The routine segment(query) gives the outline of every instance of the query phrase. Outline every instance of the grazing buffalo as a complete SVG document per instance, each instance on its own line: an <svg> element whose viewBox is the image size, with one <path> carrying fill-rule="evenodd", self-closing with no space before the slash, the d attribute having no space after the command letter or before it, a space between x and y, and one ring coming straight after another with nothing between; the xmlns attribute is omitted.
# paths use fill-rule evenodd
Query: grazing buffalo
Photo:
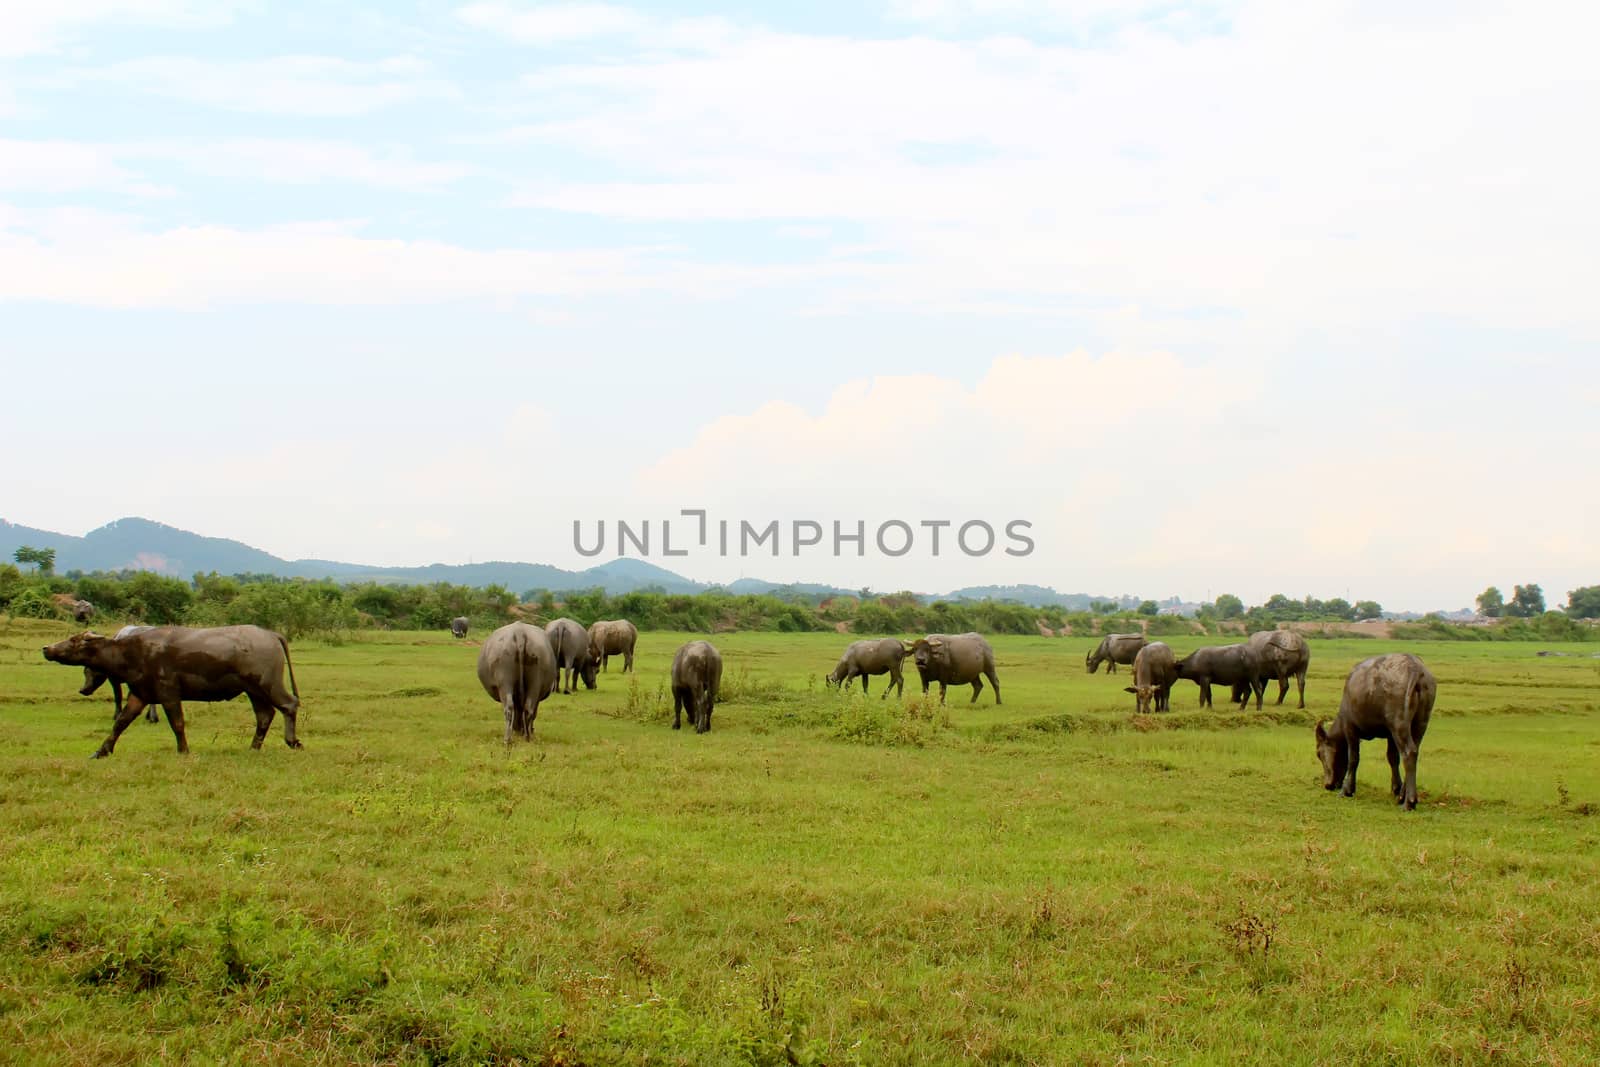
<svg viewBox="0 0 1600 1067"><path fill-rule="evenodd" d="M182 704L184 700L210 702L230 700L243 693L249 697L257 719L252 748L259 749L277 711L283 711L285 743L292 748L302 747L296 733L299 698L286 641L280 634L251 625L208 628L155 627L113 638L86 631L43 649L44 657L54 662L89 667L126 685L129 697L114 722L112 733L95 753L95 759L111 755L119 735L147 706L161 704L175 736L179 753L188 753ZM287 671L289 688L282 685Z"/></svg>
<svg viewBox="0 0 1600 1067"><path fill-rule="evenodd" d="M690 724L698 734L710 731L712 711L719 696L722 661L719 651L707 641L696 640L685 644L676 652L671 668L671 684L674 706L673 730L680 729L683 710L688 709Z"/></svg>
<svg viewBox="0 0 1600 1067"><path fill-rule="evenodd" d="M854 678L860 677L864 694L868 692L868 677L888 673L891 678L880 699L886 698L889 691L897 687L903 697L903 660L912 650L899 640L891 638L875 640L861 640L849 645L831 673L824 676L825 682L831 686L847 688Z"/></svg>
<svg viewBox="0 0 1600 1067"><path fill-rule="evenodd" d="M1417 656L1406 653L1395 653L1364 659L1353 668L1345 683L1338 714L1330 728L1320 720L1315 727L1317 754L1324 770L1323 786L1330 791L1341 787L1344 797L1354 796L1360 741L1384 737L1387 741L1387 756L1391 771L1391 792L1406 810L1414 810L1418 801L1416 770L1418 750L1426 730L1437 693L1437 681ZM1403 784L1399 767L1403 759L1405 771Z"/></svg>
<svg viewBox="0 0 1600 1067"><path fill-rule="evenodd" d="M121 714L123 702L122 697L122 683L120 679L108 675L90 666L84 666L84 684L79 691L81 695L90 696L102 685L109 681L112 688L114 699L114 719ZM129 634L142 632L152 628L148 626L128 625L119 630L113 639L121 639ZM152 703L146 706L145 715L147 722L152 723L160 722L156 704Z"/></svg>
<svg viewBox="0 0 1600 1067"><path fill-rule="evenodd" d="M636 626L627 620L596 621L590 626L589 633L594 655L598 661L602 670L607 670L610 656L621 654L624 658L623 673L632 671L637 633Z"/></svg>
<svg viewBox="0 0 1600 1067"><path fill-rule="evenodd" d="M1139 652L1148 643L1146 638L1139 633L1119 634L1107 634L1097 647L1086 655L1086 666L1089 673L1096 673L1102 662L1109 661L1108 674L1115 674L1117 664L1131 665Z"/></svg>
<svg viewBox="0 0 1600 1067"><path fill-rule="evenodd" d="M1125 691L1136 695L1136 714L1169 711L1170 689L1178 678L1177 666L1173 652L1164 642L1156 641L1141 647L1133 663L1134 685L1127 687Z"/></svg>
<svg viewBox="0 0 1600 1067"><path fill-rule="evenodd" d="M987 676L994 690L996 706L1001 704L1001 696L992 647L981 635L973 632L959 635L932 634L913 643L912 653L922 684L922 692L927 694L931 682L938 682L940 689L940 703L945 703L947 685L972 684L973 691L970 703L975 702L983 687L981 675Z"/></svg>
<svg viewBox="0 0 1600 1067"><path fill-rule="evenodd" d="M92 603L86 600L80 599L74 602L72 606L73 618L80 623L87 623L96 614L96 609Z"/></svg>
<svg viewBox="0 0 1600 1067"><path fill-rule="evenodd" d="M546 625L545 632L553 653L558 673L558 691L571 694L575 690L580 676L587 689L596 689L598 664L593 654L589 635L582 625L569 618L559 618Z"/></svg>
<svg viewBox="0 0 1600 1067"><path fill-rule="evenodd" d="M1256 649L1261 660L1261 682L1277 679L1280 689L1277 704L1282 705L1287 693L1291 676L1297 680L1300 708L1304 709L1304 688L1310 660L1310 646L1302 635L1290 630L1258 631L1250 636L1249 644ZM1235 684L1233 688L1233 699L1236 703L1245 700L1245 685Z"/></svg>
<svg viewBox="0 0 1600 1067"><path fill-rule="evenodd" d="M531 741L539 703L556 688L558 674L553 653L544 629L516 620L496 630L483 642L477 662L477 675L485 691L504 708L504 743L510 745L515 734Z"/></svg>
<svg viewBox="0 0 1600 1067"><path fill-rule="evenodd" d="M1259 653L1248 644L1202 647L1176 663L1177 677L1195 681L1200 689L1202 707L1213 707L1211 685L1215 683L1227 686L1238 684L1244 687L1246 702L1250 691L1255 693L1257 711L1261 708L1264 688Z"/></svg>
<svg viewBox="0 0 1600 1067"><path fill-rule="evenodd" d="M464 638L468 633L470 625L470 619L464 615L451 620L449 626L453 637L459 639Z"/></svg>

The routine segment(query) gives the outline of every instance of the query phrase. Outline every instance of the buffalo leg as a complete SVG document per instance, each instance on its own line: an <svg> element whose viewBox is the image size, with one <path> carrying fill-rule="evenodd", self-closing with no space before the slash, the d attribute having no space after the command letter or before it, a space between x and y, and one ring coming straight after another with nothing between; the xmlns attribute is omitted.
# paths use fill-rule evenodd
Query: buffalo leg
<svg viewBox="0 0 1600 1067"><path fill-rule="evenodd" d="M260 750L277 711L269 699L251 694L250 698L256 720L256 729L251 746L254 750Z"/></svg>
<svg viewBox="0 0 1600 1067"><path fill-rule="evenodd" d="M1391 769L1391 793L1397 798L1403 797L1403 789L1400 771L1400 756L1399 749L1392 735L1387 742L1387 759Z"/></svg>
<svg viewBox="0 0 1600 1067"><path fill-rule="evenodd" d="M862 673L861 676L863 695L870 695L869 677L866 673Z"/></svg>
<svg viewBox="0 0 1600 1067"><path fill-rule="evenodd" d="M1200 706L1204 708L1212 706L1212 695L1209 681L1199 682L1200 696Z"/></svg>
<svg viewBox="0 0 1600 1067"><path fill-rule="evenodd" d="M1000 685L997 678L997 674L992 671L985 671L995 696L995 705L998 706L1002 704Z"/></svg>
<svg viewBox="0 0 1600 1067"><path fill-rule="evenodd" d="M1276 704L1280 706L1282 705L1289 689L1289 675L1283 675L1278 677L1279 693Z"/></svg>
<svg viewBox="0 0 1600 1067"><path fill-rule="evenodd" d="M1305 709L1304 695L1304 691L1306 679L1306 672L1303 670L1296 675L1299 701L1298 705L1300 709Z"/></svg>
<svg viewBox="0 0 1600 1067"><path fill-rule="evenodd" d="M178 754L186 754L190 751L186 738L185 720L182 709L181 700L173 699L162 703L165 713L176 740Z"/></svg>
<svg viewBox="0 0 1600 1067"><path fill-rule="evenodd" d="M113 754L116 741L129 724L144 710L145 704L136 694L130 692L123 709L114 721L112 734L105 740L91 758L103 758Z"/></svg>
<svg viewBox="0 0 1600 1067"><path fill-rule="evenodd" d="M514 729L517 725L518 712L512 695L508 693L503 699L504 727L504 744L511 745Z"/></svg>
<svg viewBox="0 0 1600 1067"><path fill-rule="evenodd" d="M1414 738L1409 723L1403 723L1396 733L1394 740L1404 765L1404 776L1403 793L1399 800L1407 811L1414 810L1418 802L1417 773L1418 744Z"/></svg>
<svg viewBox="0 0 1600 1067"><path fill-rule="evenodd" d="M1263 679L1256 679L1253 683L1252 687L1255 695L1255 706L1258 711L1262 710L1266 684Z"/></svg>
<svg viewBox="0 0 1600 1067"><path fill-rule="evenodd" d="M983 687L982 677L975 677L972 682L972 696L969 703L975 703Z"/></svg>
<svg viewBox="0 0 1600 1067"><path fill-rule="evenodd" d="M682 691L674 687L673 692L674 714L673 729L677 730L681 728L681 720L683 704L683 698ZM693 713L691 710L691 727L693 724Z"/></svg>
<svg viewBox="0 0 1600 1067"><path fill-rule="evenodd" d="M1357 771L1360 755L1360 740L1353 736L1353 731L1346 742L1348 753L1348 768L1342 792L1344 797L1353 797L1355 793Z"/></svg>
<svg viewBox="0 0 1600 1067"><path fill-rule="evenodd" d="M634 654L631 648L624 653L624 662L623 673L632 673L633 667Z"/></svg>
<svg viewBox="0 0 1600 1067"><path fill-rule="evenodd" d="M947 688L947 683L940 681L940 703L941 705L945 704Z"/></svg>

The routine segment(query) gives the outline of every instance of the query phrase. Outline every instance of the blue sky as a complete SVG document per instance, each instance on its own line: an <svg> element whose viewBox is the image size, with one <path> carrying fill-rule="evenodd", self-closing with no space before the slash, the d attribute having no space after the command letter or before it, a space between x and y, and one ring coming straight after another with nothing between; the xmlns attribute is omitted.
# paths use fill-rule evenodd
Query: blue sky
<svg viewBox="0 0 1600 1067"><path fill-rule="evenodd" d="M1600 156L1586 130L1600 80L1586 52L1600 16L1581 4L1165 3L1112 0L894 0L881 4L738 5L501 2L307 5L175 0L62 0L0 9L0 350L14 402L0 430L0 518L74 533L132 513L298 555L396 564L512 557L572 565L571 520L658 518L693 505L748 519L1029 518L1039 541L1030 558L691 558L673 566L705 580L748 574L920 590L1016 580L1154 596L1359 594L1400 609L1461 606L1486 585L1539 581L1553 600L1600 577L1595 486Z"/></svg>

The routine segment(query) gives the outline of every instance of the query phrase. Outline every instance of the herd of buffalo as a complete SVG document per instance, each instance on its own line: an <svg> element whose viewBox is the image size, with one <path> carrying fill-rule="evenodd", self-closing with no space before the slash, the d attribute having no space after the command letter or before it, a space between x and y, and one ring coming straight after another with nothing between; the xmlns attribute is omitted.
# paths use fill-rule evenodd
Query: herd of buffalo
<svg viewBox="0 0 1600 1067"><path fill-rule="evenodd" d="M121 733L143 712L155 723L157 705L165 710L180 753L188 751L182 702L222 701L248 695L257 719L252 747L260 748L276 712L283 712L285 742L300 749L295 726L300 699L285 638L255 625L204 628L128 626L112 637L85 631L43 649L46 660L83 667L85 696L109 681L116 710L112 732L93 756L110 756ZM1350 671L1335 720L1314 727L1324 786L1353 796L1361 740L1386 739L1393 796L1410 811L1417 804L1416 761L1437 691L1435 679L1415 655L1396 653L1364 659ZM580 679L591 690L613 656L622 656L624 673L632 670L638 630L627 620L601 621L587 627L564 617L541 627L518 621L498 628L482 643L477 662L478 681L504 712L504 740L531 739L539 704L555 692L574 692ZM1295 679L1302 709L1311 649L1302 636L1289 630L1256 632L1244 643L1200 648L1180 660L1166 644L1137 634L1108 634L1086 658L1087 670L1130 666L1137 714L1167 711L1173 685L1182 678L1197 683L1202 707L1212 707L1212 684L1230 687L1232 702L1246 705L1252 692L1259 710L1268 681L1277 680L1281 705ZM859 677L864 693L872 676L889 675L881 700L894 690L903 697L903 660L912 658L925 693L937 682L941 704L950 685L971 685L975 702L988 679L998 706L1001 695L994 650L980 634L930 635L909 643L889 637L851 643L824 681L842 690ZM694 639L677 650L669 672L677 730L685 710L696 733L708 732L720 688L723 658L710 642ZM458 617L449 624L455 638L466 637L470 620Z"/></svg>

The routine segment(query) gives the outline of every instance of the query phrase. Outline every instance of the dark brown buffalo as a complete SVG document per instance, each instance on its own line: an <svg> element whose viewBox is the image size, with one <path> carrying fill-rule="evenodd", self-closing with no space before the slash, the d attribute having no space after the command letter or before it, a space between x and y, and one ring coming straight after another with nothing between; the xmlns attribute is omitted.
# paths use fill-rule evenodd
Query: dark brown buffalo
<svg viewBox="0 0 1600 1067"><path fill-rule="evenodd" d="M112 733L95 753L95 759L111 755L120 734L149 704L163 706L181 754L188 752L182 704L184 700L210 702L230 700L242 694L249 696L258 724L251 747L259 749L277 710L284 713L286 745L301 748L296 732L299 698L286 641L281 635L252 625L208 628L157 627L115 638L84 632L43 649L44 657L54 662L89 667L126 685L129 698L115 720ZM289 689L282 684L287 671Z"/></svg>
<svg viewBox="0 0 1600 1067"><path fill-rule="evenodd" d="M459 639L466 637L469 631L470 625L470 619L465 616L460 616L452 619L449 625L453 637Z"/></svg>
<svg viewBox="0 0 1600 1067"><path fill-rule="evenodd" d="M1252 633L1248 641L1257 651L1261 659L1261 680L1264 686L1267 681L1276 680L1279 685L1278 705L1282 704L1287 694L1291 677L1297 680L1299 700L1298 708L1305 708L1304 691L1310 659L1310 646L1302 635L1291 630L1275 630ZM1237 703L1245 700L1245 686L1236 683L1233 688L1233 700Z"/></svg>
<svg viewBox="0 0 1600 1067"><path fill-rule="evenodd" d="M680 729L683 710L688 709L690 724L697 733L710 732L712 711L720 694L720 680L722 672L722 659L718 650L707 641L697 640L685 644L676 652L671 668L671 683L674 705L673 730Z"/></svg>
<svg viewBox="0 0 1600 1067"><path fill-rule="evenodd" d="M74 602L71 609L75 620L80 623L87 623L97 613L94 605L86 600L80 599Z"/></svg>
<svg viewBox="0 0 1600 1067"><path fill-rule="evenodd" d="M987 676L994 690L996 706L1002 703L993 649L983 637L975 632L958 635L932 634L913 643L912 653L922 684L922 692L927 694L931 682L939 682L941 705L945 702L947 686L953 684L971 684L973 688L970 704L975 702L983 687L982 676Z"/></svg>
<svg viewBox="0 0 1600 1067"><path fill-rule="evenodd" d="M590 691L596 688L598 663L593 655L593 648L589 634L581 624L569 618L559 618L545 625L545 632L555 659L558 675L558 691L569 694L575 691L579 677Z"/></svg>
<svg viewBox="0 0 1600 1067"><path fill-rule="evenodd" d="M1248 644L1233 644L1225 646L1212 646L1199 648L1176 664L1178 677L1194 681L1200 687L1201 707L1213 707L1211 688L1213 683L1231 687L1237 683L1245 688L1245 700L1251 690L1255 694L1257 711L1261 708L1264 689L1261 673L1259 653Z"/></svg>
<svg viewBox="0 0 1600 1067"><path fill-rule="evenodd" d="M84 684L79 691L81 695L90 696L102 685L108 682L112 688L114 700L114 721L121 713L123 704L121 680L110 676L89 666L84 666ZM152 628L148 626L129 625L124 627L115 635L115 639L119 639L131 633L143 632ZM156 705L152 703L146 706L145 715L147 722L152 723L160 722Z"/></svg>
<svg viewBox="0 0 1600 1067"><path fill-rule="evenodd" d="M860 640L849 645L831 673L823 677L829 686L847 688L854 678L861 677L863 693L868 693L868 676L888 673L890 677L881 699L898 686L899 695L903 696L903 676L902 667L904 659L912 650L898 639Z"/></svg>
<svg viewBox="0 0 1600 1067"><path fill-rule="evenodd" d="M609 657L621 654L624 658L623 673L631 672L633 668L634 652L637 639L637 628L628 620L601 620L589 626L592 653L599 663L601 670L608 670Z"/></svg>
<svg viewBox="0 0 1600 1067"><path fill-rule="evenodd" d="M1414 654L1395 653L1364 659L1353 668L1346 681L1337 717L1329 728L1320 720L1315 727L1317 753L1324 771L1323 786L1330 791L1341 787L1344 797L1354 796L1361 741L1382 737L1387 740L1387 756L1391 771L1391 792L1407 810L1414 810L1418 800L1416 770L1419 746L1426 731L1438 690L1435 678ZM1399 770L1402 760L1405 768L1403 784Z"/></svg>
<svg viewBox="0 0 1600 1067"><path fill-rule="evenodd" d="M1134 633L1126 634L1107 634L1093 651L1086 654L1086 666L1088 673L1095 674L1102 662L1109 661L1108 674L1115 674L1117 664L1132 665L1139 651L1147 644L1147 640L1142 634Z"/></svg>
<svg viewBox="0 0 1600 1067"><path fill-rule="evenodd" d="M531 741L539 704L556 689L558 675L553 652L543 629L517 620L496 630L483 642L477 662L477 674L484 691L502 705L504 716L504 743L510 745L515 734Z"/></svg>
<svg viewBox="0 0 1600 1067"><path fill-rule="evenodd" d="M1136 696L1136 714L1169 711L1170 691L1178 676L1174 654L1167 644L1157 641L1141 647L1133 663L1134 684L1124 690Z"/></svg>

